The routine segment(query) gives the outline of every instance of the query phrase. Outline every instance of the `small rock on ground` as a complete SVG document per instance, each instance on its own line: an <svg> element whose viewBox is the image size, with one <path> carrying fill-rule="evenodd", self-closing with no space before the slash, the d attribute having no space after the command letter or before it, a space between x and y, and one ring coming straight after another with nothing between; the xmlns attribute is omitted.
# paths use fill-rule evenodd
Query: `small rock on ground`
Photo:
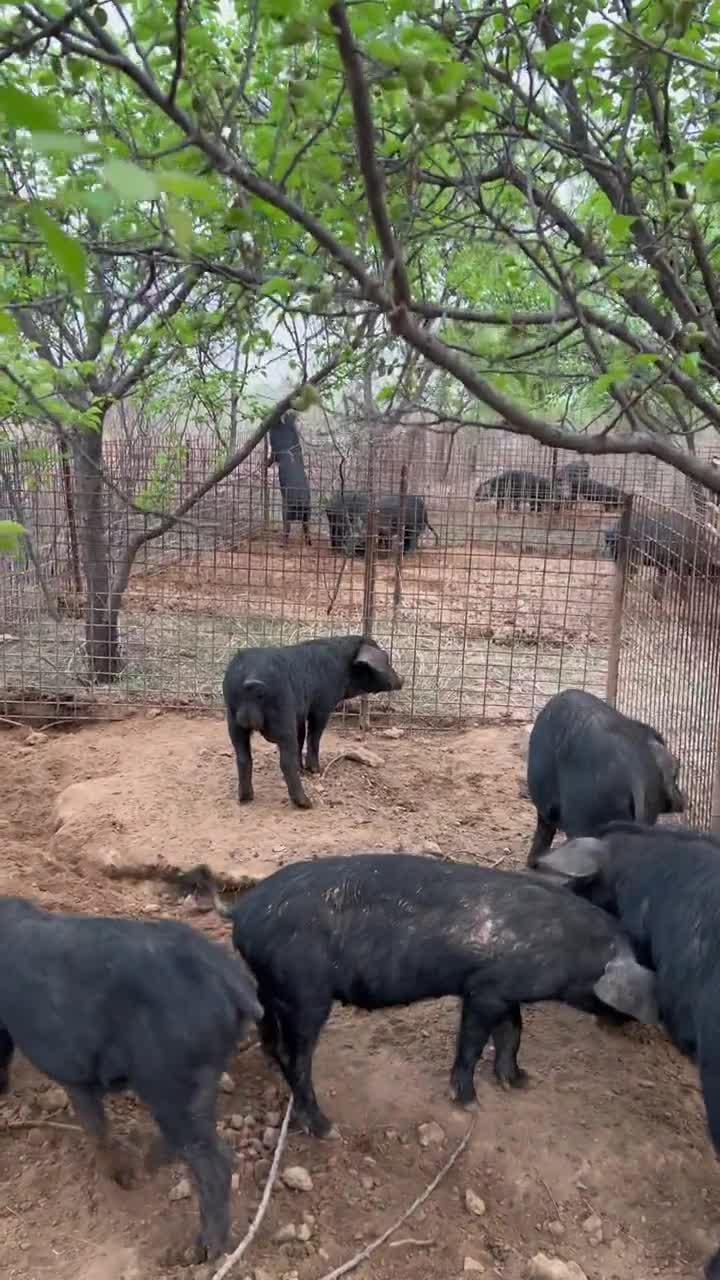
<svg viewBox="0 0 720 1280"><path fill-rule="evenodd" d="M471 1256L465 1256L463 1263L463 1272L471 1274L483 1274L485 1271L485 1267L483 1263Z"/></svg>
<svg viewBox="0 0 720 1280"><path fill-rule="evenodd" d="M476 1194L473 1190L468 1188L465 1192L465 1204L468 1211L475 1216L481 1217L485 1215L486 1211L486 1205L483 1199Z"/></svg>
<svg viewBox="0 0 720 1280"><path fill-rule="evenodd" d="M371 768L377 768L382 766L384 762L382 756L365 747L358 746L347 750L345 754L348 759L354 762L366 765Z"/></svg>
<svg viewBox="0 0 720 1280"><path fill-rule="evenodd" d="M278 1243L285 1243L296 1239L297 1235L297 1229L294 1223L290 1222L279 1228L274 1236L274 1240Z"/></svg>
<svg viewBox="0 0 720 1280"><path fill-rule="evenodd" d="M445 1133L441 1126L435 1121L422 1124L418 1127L418 1140L420 1145L425 1148L432 1146L442 1145L445 1141L446 1137Z"/></svg>
<svg viewBox="0 0 720 1280"><path fill-rule="evenodd" d="M602 1219L595 1213L591 1213L591 1216L587 1217L583 1223L583 1230L585 1235L594 1236L600 1235L602 1239Z"/></svg>
<svg viewBox="0 0 720 1280"><path fill-rule="evenodd" d="M174 1186L171 1189L168 1197L170 1201L178 1201L186 1199L190 1197L192 1193L191 1184L187 1178L183 1178Z"/></svg>
<svg viewBox="0 0 720 1280"><path fill-rule="evenodd" d="M551 1258L540 1252L531 1261L527 1280L587 1280L586 1274L575 1261L567 1263L557 1258Z"/></svg>
<svg viewBox="0 0 720 1280"><path fill-rule="evenodd" d="M68 1104L68 1098L65 1090L60 1087L51 1087L45 1091L40 1100L43 1110L48 1111L53 1111L65 1109Z"/></svg>
<svg viewBox="0 0 720 1280"><path fill-rule="evenodd" d="M305 1192L309 1192L313 1190L313 1182L310 1174L303 1166L290 1166L283 1171L282 1180L285 1186L292 1190Z"/></svg>

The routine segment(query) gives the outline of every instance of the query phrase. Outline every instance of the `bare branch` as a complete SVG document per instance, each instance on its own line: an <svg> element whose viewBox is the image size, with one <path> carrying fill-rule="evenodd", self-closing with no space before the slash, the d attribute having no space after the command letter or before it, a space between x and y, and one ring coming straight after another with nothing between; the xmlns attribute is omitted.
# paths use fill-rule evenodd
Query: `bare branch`
<svg viewBox="0 0 720 1280"><path fill-rule="evenodd" d="M183 73L186 17L185 6L185 0L176 0L174 20L175 36L175 63L172 80L168 94L168 102L174 102Z"/></svg>
<svg viewBox="0 0 720 1280"><path fill-rule="evenodd" d="M265 416L256 430L232 456L213 471L178 507L174 513L164 515L156 526L140 531L129 543L124 560L119 570L113 590L119 601L125 590L136 555L143 545L163 535L191 510L206 494L234 471L249 456L291 405L302 387L298 386L281 398ZM361 326L347 350L330 358L307 382L314 386L322 385L341 364L349 352L355 350L365 338L364 326ZM720 472L718 472L718 483L720 488Z"/></svg>
<svg viewBox="0 0 720 1280"><path fill-rule="evenodd" d="M396 240L386 206L383 174L376 161L374 142L374 128L368 92L359 52L353 37L344 3L340 2L331 4L328 13L337 33L337 42L352 102L355 121L357 151L369 206L383 253L386 272L392 275L395 305L407 305L410 300L410 287L400 248Z"/></svg>

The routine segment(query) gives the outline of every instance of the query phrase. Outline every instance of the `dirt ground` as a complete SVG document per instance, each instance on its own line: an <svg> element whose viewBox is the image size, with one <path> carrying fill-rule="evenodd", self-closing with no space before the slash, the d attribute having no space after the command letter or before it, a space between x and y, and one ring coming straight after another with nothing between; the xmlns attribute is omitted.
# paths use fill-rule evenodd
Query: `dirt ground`
<svg viewBox="0 0 720 1280"><path fill-rule="evenodd" d="M522 786L526 726L396 738L379 731L364 743L383 759L374 769L337 756L359 738L355 731L329 733L323 743L326 774L313 788L316 807L308 814L290 810L273 750L258 747L256 803L240 811L224 725L217 720L150 714L118 723L29 738L25 729L0 736L0 892L23 894L50 908L154 916L181 915L222 938L225 926L158 883L126 883L108 877L108 867L207 862L233 876L263 875L292 858L335 851L416 849L510 867L522 862L533 820ZM464 1275L523 1280L536 1253L577 1263L587 1280L695 1280L720 1231L716 1202L719 1189L694 1069L680 1059L661 1033L638 1028L614 1034L561 1007L528 1010L521 1059L532 1075L529 1091L510 1095L495 1089L486 1061L477 1072L480 1106L469 1145L435 1192L358 1274L382 1280L443 1280ZM451 1107L446 1088L457 1018L452 1001L375 1015L335 1012L316 1058L318 1092L341 1129L341 1141L322 1143L292 1132L283 1164L304 1166L312 1177L312 1191L275 1190L260 1233L234 1274L240 1280L319 1280L394 1222L435 1176L466 1129L469 1116ZM109 1184L95 1168L83 1138L46 1122L73 1123L60 1092L18 1059L9 1094L0 1104L0 1255L4 1280L161 1280L211 1276L213 1269L167 1267L167 1250L189 1243L197 1225L195 1200L170 1197L185 1173L178 1167L147 1176L129 1192ZM239 1238L257 1206L269 1163L262 1132L286 1106L279 1078L253 1047L232 1064L233 1091L221 1095L223 1125L238 1154L233 1226ZM111 1103L114 1125L144 1146L151 1137L149 1117L130 1098ZM434 1120L443 1132L439 1145L421 1146L417 1127ZM485 1202L480 1215L467 1209L468 1190Z"/></svg>
<svg viewBox="0 0 720 1280"><path fill-rule="evenodd" d="M399 609L395 600L397 570L394 556L380 556L375 563L374 608L377 623L404 626L412 614L412 625L449 636L462 634L466 641L485 639L584 644L607 639L613 580L613 562L606 558L569 553L548 555L546 546L487 546L472 542L435 548L428 542L402 562L402 596ZM308 549L295 536L286 550L278 539L254 541L235 550L218 549L147 568L140 562L134 570L126 597L126 608L142 612L199 612L206 616L227 614L278 617L317 624L318 620L359 618L362 611L365 568L363 559L343 560L319 539Z"/></svg>

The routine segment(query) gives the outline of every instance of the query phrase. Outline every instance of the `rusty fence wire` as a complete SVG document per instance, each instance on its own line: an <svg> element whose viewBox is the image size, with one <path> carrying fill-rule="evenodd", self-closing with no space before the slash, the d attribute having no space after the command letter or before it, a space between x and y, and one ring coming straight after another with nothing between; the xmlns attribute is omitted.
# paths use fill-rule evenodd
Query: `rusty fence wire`
<svg viewBox="0 0 720 1280"><path fill-rule="evenodd" d="M655 723L681 757L695 821L711 824L720 710L720 618L715 570L720 550L708 497L656 461L633 457L589 460L582 484L562 482L563 468L579 459L498 434L471 446L447 434L424 431L379 440L348 457L326 443L302 442L310 495L309 546L299 523L292 523L284 545L279 480L262 447L158 537L162 516L188 500L223 458L207 439L111 440L105 446L101 530L110 583L124 585L118 623L124 667L112 684L88 687L85 650L87 601L83 564L83 495L76 492L70 463L59 451L0 447L0 517L20 518L30 535L19 561L0 560L0 714L16 717L109 714L138 706L220 708L223 669L236 647L287 643L319 635L369 630L388 648L406 683L392 701L370 700L369 713L427 725L530 720L553 692L571 685L616 698L619 708ZM364 495L365 508L333 537L333 494L347 509L357 493ZM413 528L414 499L423 498L431 527Z"/></svg>

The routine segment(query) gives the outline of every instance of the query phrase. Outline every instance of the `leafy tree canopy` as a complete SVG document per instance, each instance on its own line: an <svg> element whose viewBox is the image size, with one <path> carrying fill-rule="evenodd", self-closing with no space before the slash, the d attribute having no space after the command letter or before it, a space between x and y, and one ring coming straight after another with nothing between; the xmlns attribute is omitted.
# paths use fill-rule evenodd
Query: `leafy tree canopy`
<svg viewBox="0 0 720 1280"><path fill-rule="evenodd" d="M503 422L509 429L587 452L652 452L718 489L718 477L684 450L702 427L720 427L720 227L716 208L720 184L720 3L649 1L476 4L461 0L362 0L352 4L289 0L153 0L71 5L47 2L0 6L0 107L10 140L3 149L3 262L0 274L1 412L12 412L22 388L84 426L155 368L221 336L229 324L259 347L279 323L305 325L323 350L347 343L359 329L389 370L388 400L411 368L410 399L424 364L423 401L459 420ZM576 433L599 417L603 432Z"/></svg>

